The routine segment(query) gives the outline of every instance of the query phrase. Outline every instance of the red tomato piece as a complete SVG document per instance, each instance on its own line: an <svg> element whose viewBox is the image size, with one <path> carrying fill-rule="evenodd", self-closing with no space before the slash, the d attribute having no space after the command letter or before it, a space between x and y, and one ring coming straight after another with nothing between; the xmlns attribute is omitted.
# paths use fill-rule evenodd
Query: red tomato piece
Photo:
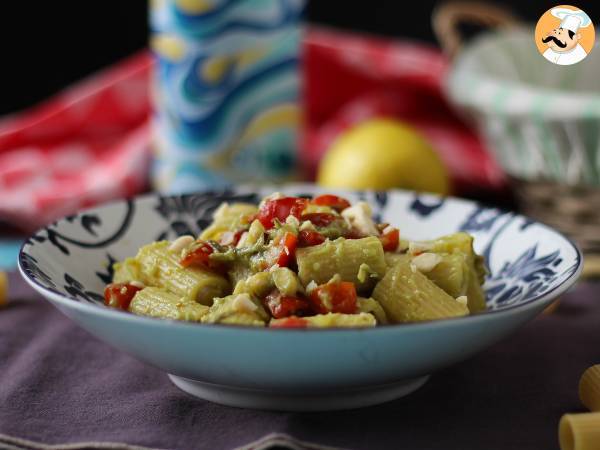
<svg viewBox="0 0 600 450"><path fill-rule="evenodd" d="M302 212L306 207L308 203L307 199L295 197L285 197L267 201L260 209L256 217L267 230L272 228L274 225L274 219L278 219L280 222L284 222L290 214L296 218L300 218Z"/></svg>
<svg viewBox="0 0 600 450"><path fill-rule="evenodd" d="M277 319L292 316L305 315L311 312L310 304L304 299L292 296L288 296L282 295L280 291L274 290L264 299L264 303L273 317Z"/></svg>
<svg viewBox="0 0 600 450"><path fill-rule="evenodd" d="M321 285L310 292L309 297L313 307L318 313L325 314L330 312L352 314L357 312L357 296L355 287L352 282L340 282L338 283L329 283Z"/></svg>
<svg viewBox="0 0 600 450"><path fill-rule="evenodd" d="M379 238L382 244L384 251L394 251L398 248L400 235L398 229L395 228L382 235Z"/></svg>
<svg viewBox="0 0 600 450"><path fill-rule="evenodd" d="M351 206L349 201L341 197L334 195L326 194L315 197L312 201L313 204L323 206L328 206L337 211L340 212L347 208Z"/></svg>
<svg viewBox="0 0 600 450"><path fill-rule="evenodd" d="M240 230L236 231L229 231L223 232L221 236L220 235L219 243L223 245L225 245L236 246L245 230Z"/></svg>
<svg viewBox="0 0 600 450"><path fill-rule="evenodd" d="M326 227L339 218L333 214L325 213L311 213L302 215L301 220L309 220L314 225L318 227Z"/></svg>
<svg viewBox="0 0 600 450"><path fill-rule="evenodd" d="M183 267L196 266L215 271L219 271L223 268L221 264L212 260L210 256L214 251L213 247L208 242L202 241L196 241L179 262Z"/></svg>
<svg viewBox="0 0 600 450"><path fill-rule="evenodd" d="M270 326L274 328L308 328L308 321L302 318L292 316L287 318L281 319L276 322L272 323Z"/></svg>
<svg viewBox="0 0 600 450"><path fill-rule="evenodd" d="M298 240L297 236L290 232L286 232L282 238L275 244L279 246L278 250L278 254L276 262L280 267L287 267L294 256L297 245Z"/></svg>
<svg viewBox="0 0 600 450"><path fill-rule="evenodd" d="M104 300L106 305L109 306L122 309L127 310L131 301L137 292L141 290L142 288L126 283L111 283L104 288Z"/></svg>
<svg viewBox="0 0 600 450"><path fill-rule="evenodd" d="M304 230L299 232L298 241L299 239L298 246L300 247L304 247L318 245L325 241L325 236L318 232L310 230Z"/></svg>

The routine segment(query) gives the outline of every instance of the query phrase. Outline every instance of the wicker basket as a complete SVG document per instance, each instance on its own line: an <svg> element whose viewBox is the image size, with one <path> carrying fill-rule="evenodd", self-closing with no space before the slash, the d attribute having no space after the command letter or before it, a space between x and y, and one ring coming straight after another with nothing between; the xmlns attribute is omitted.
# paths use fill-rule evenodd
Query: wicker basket
<svg viewBox="0 0 600 450"><path fill-rule="evenodd" d="M487 5L450 1L434 12L433 25L442 47L454 60L448 77L447 90L450 99L473 120L512 182L519 205L524 213L559 229L574 239L585 253L587 275L600 275L600 79L596 76L600 69L600 49L590 54L584 61L572 66L554 66L538 54L534 41L533 26L520 23L507 11ZM484 27L500 29L480 37L463 47L458 25L467 22L476 23Z"/></svg>

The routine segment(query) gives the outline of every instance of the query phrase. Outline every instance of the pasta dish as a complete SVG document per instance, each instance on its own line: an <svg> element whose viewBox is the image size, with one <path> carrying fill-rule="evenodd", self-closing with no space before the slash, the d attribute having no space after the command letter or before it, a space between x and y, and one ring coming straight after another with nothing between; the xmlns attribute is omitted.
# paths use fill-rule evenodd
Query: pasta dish
<svg viewBox="0 0 600 450"><path fill-rule="evenodd" d="M344 198L333 195L322 195L312 198L290 197L275 192L257 205L243 203L223 204L213 213L213 222L198 236L182 236L174 240L153 242L141 247L136 255L114 264L113 282L105 287L105 304L139 315L204 323L287 328L365 327L434 320L468 315L486 309L485 296L482 286L486 273L484 259L473 251L473 236L460 232L426 241L407 240L395 225L374 222L370 205L365 202L350 203Z"/></svg>

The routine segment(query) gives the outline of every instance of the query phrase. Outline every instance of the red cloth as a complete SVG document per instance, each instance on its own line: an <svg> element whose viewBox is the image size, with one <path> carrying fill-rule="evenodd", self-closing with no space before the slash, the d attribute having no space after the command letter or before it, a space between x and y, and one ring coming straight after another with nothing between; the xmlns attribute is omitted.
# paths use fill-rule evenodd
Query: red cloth
<svg viewBox="0 0 600 450"><path fill-rule="evenodd" d="M0 219L26 229L31 229L86 206L111 199L135 194L146 187L149 159L150 161L148 116L150 109L148 84L152 59L146 51L128 59L70 88L31 110L9 116L0 121Z"/></svg>
<svg viewBox="0 0 600 450"><path fill-rule="evenodd" d="M393 117L412 125L425 136L440 155L453 178L456 194L483 188L497 189L503 186L503 174L474 132L461 119L448 103L443 92L444 77L450 64L439 50L428 45L407 41L397 41L317 28L308 33L304 44L305 119L302 137L303 161L311 174L315 172L319 161L338 134L346 128L373 117Z"/></svg>
<svg viewBox="0 0 600 450"><path fill-rule="evenodd" d="M68 89L33 109L7 117L0 121L0 220L7 221L26 229L34 228L81 208L110 199L134 195L147 187L148 166L151 158L149 119L150 107L149 80L152 64L151 53L144 51ZM441 84L449 63L438 50L421 44L387 40L311 27L305 35L303 46L305 124L301 138L301 159L313 174L320 158L340 131L366 118L377 116L392 116L413 124L430 140L450 170L459 193L473 187L498 187L502 181L501 173L476 136L456 115L444 98Z"/></svg>

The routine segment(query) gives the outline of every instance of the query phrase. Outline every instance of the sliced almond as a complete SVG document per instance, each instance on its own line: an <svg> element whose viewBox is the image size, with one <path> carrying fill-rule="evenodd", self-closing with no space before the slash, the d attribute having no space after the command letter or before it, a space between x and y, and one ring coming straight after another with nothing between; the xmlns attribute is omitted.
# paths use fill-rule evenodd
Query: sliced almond
<svg viewBox="0 0 600 450"><path fill-rule="evenodd" d="M248 293L244 293L236 296L232 303L234 309L240 312L252 313L258 309L257 305L252 301Z"/></svg>
<svg viewBox="0 0 600 450"><path fill-rule="evenodd" d="M186 235L178 238L173 241L168 247L168 251L179 254L188 247L195 241L194 237L190 235Z"/></svg>
<svg viewBox="0 0 600 450"><path fill-rule="evenodd" d="M441 261L442 259L439 255L434 253L426 252L414 257L411 262L414 264L419 271L424 273L429 272L435 268Z"/></svg>

